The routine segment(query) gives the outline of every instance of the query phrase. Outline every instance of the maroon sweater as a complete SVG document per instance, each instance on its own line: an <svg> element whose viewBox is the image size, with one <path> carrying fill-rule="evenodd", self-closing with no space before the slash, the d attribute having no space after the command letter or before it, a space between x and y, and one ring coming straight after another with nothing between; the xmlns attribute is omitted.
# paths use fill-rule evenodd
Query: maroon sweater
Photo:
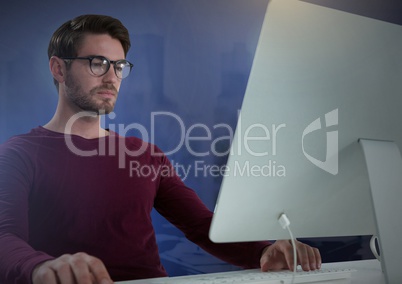
<svg viewBox="0 0 402 284"><path fill-rule="evenodd" d="M67 253L85 252L102 259L114 281L167 276L160 260L150 215L153 207L172 223L184 232L187 238L214 255L232 264L247 268L258 267L261 251L268 243L213 244L209 239L208 234L212 214L203 204L194 192L183 184L172 168L168 160L158 148L135 137L124 138L113 133L108 137L96 139L87 139L77 136L57 133L38 127L27 134L14 137L0 146L0 283L30 283L32 270L39 263Z"/></svg>

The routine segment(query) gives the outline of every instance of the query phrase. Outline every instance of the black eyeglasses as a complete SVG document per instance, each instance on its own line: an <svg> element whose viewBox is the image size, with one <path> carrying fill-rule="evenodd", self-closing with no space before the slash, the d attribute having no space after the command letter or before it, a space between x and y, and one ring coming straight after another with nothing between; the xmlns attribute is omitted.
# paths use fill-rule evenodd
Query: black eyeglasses
<svg viewBox="0 0 402 284"><path fill-rule="evenodd" d="M61 59L66 60L73 60L77 59L84 60L89 60L90 68L92 73L96 76L101 76L105 74L109 71L111 63L113 64L115 73L118 78L123 79L127 77L130 73L133 66L133 64L128 61L123 59L115 61L110 60L102 56L90 56L86 57L61 57Z"/></svg>

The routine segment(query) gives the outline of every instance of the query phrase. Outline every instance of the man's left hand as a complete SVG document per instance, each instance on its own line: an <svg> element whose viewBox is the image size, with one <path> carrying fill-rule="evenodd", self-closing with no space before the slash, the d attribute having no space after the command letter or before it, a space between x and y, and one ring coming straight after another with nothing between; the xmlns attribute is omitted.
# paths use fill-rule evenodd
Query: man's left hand
<svg viewBox="0 0 402 284"><path fill-rule="evenodd" d="M260 261L261 270L265 272L271 270L281 270L286 269L293 270L293 265L294 261L293 254L293 248L290 240L278 240L273 244L265 248L262 254ZM320 269L322 260L319 250L296 240L295 241L297 253L297 264L301 266L304 271L308 271L313 270Z"/></svg>

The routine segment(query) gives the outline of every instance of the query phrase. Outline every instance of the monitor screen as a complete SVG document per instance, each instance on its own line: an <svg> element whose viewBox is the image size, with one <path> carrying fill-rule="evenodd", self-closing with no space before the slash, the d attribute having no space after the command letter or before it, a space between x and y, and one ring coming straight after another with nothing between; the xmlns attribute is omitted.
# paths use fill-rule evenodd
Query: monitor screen
<svg viewBox="0 0 402 284"><path fill-rule="evenodd" d="M363 151L358 142L359 138L394 141L402 150L402 26L296 0L274 0L269 3L259 40L243 103L220 191L210 232L210 239L216 242L226 242L289 239L288 232L279 225L278 217L285 212L290 220L293 234L299 238L365 235L377 234L367 169Z"/></svg>

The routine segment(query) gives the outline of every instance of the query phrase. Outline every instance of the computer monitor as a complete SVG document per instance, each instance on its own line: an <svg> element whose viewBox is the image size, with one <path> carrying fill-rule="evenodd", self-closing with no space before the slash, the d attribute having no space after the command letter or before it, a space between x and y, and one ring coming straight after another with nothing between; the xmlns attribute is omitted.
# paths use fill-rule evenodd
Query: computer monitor
<svg viewBox="0 0 402 284"><path fill-rule="evenodd" d="M296 0L271 0L267 9L235 134L218 198L210 233L211 241L226 242L289 239L288 231L282 229L278 221L279 214L286 213L291 222L290 226L294 236L300 238L369 235L380 235L383 268L387 270L388 278L402 282L397 266L401 263L402 254L399 241L402 231L400 219L402 215L402 161L398 149L402 148L402 26L396 25Z"/></svg>

